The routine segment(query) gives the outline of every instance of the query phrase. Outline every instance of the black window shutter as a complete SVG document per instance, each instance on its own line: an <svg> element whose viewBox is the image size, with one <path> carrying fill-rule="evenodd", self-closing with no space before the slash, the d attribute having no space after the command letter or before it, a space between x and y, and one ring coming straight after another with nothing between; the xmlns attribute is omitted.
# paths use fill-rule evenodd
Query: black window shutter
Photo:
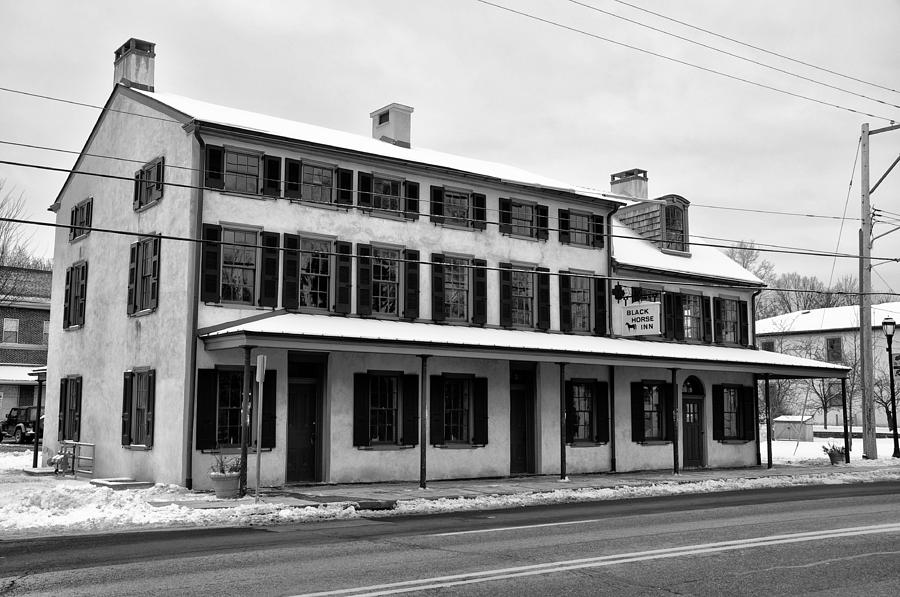
<svg viewBox="0 0 900 597"><path fill-rule="evenodd" d="M478 377L473 380L473 432L472 443L478 445L487 445L488 441L488 379L483 377Z"/></svg>
<svg viewBox="0 0 900 597"><path fill-rule="evenodd" d="M216 188L220 189L224 188L224 151L222 147L207 145L205 155L205 186L209 188Z"/></svg>
<svg viewBox="0 0 900 597"><path fill-rule="evenodd" d="M278 300L278 293L280 250L280 233L263 232L261 236L262 244L261 258L262 264L260 295L258 301L260 306L276 308Z"/></svg>
<svg viewBox="0 0 900 597"><path fill-rule="evenodd" d="M266 370L263 388L262 404L261 415L262 415L260 445L261 449L270 449L276 447L276 407L277 385L277 370Z"/></svg>
<svg viewBox="0 0 900 597"><path fill-rule="evenodd" d="M432 254L431 259L432 263L431 267L432 293L432 319L436 322L440 322L445 320L444 300L444 256L441 254Z"/></svg>
<svg viewBox="0 0 900 597"><path fill-rule="evenodd" d="M156 373L154 369L147 372L148 380L148 390L146 410L146 418L145 423L146 427L145 440L145 445L150 448L153 444L154 423L155 407L155 383Z"/></svg>
<svg viewBox="0 0 900 597"><path fill-rule="evenodd" d="M287 198L294 198L298 199L302 197L302 163L296 159L285 158L285 183L284 196Z"/></svg>
<svg viewBox="0 0 900 597"><path fill-rule="evenodd" d="M484 230L486 227L486 195L479 193L472 193L472 219L473 217L472 228L480 230Z"/></svg>
<svg viewBox="0 0 900 597"><path fill-rule="evenodd" d="M433 223L443 223L444 219L444 212L443 208L444 200L444 189L440 186L430 186L430 218Z"/></svg>
<svg viewBox="0 0 900 597"><path fill-rule="evenodd" d="M722 310L721 299L716 296L713 300L713 306L715 330L715 342L720 343L723 341L723 331Z"/></svg>
<svg viewBox="0 0 900 597"><path fill-rule="evenodd" d="M71 439L77 442L80 441L80 425L82 398L82 377L78 376L71 381L73 387L71 391L72 395L71 398L74 402L72 428L72 437Z"/></svg>
<svg viewBox="0 0 900 597"><path fill-rule="evenodd" d="M579 421L577 413L574 406L574 395L573 388L574 384L572 380L566 380L564 384L565 388L565 432L566 436L565 440L567 444L574 443Z"/></svg>
<svg viewBox="0 0 900 597"><path fill-rule="evenodd" d="M709 297L703 296L701 297L702 305L702 315L703 341L706 343L712 343L712 320L711 305Z"/></svg>
<svg viewBox="0 0 900 597"><path fill-rule="evenodd" d="M364 373L354 373L354 400L353 423L353 446L366 446L370 445L369 420L369 376Z"/></svg>
<svg viewBox="0 0 900 597"><path fill-rule="evenodd" d="M403 423L400 444L410 446L417 445L419 440L419 382L418 375L413 374L403 375L402 382L402 411Z"/></svg>
<svg viewBox="0 0 900 597"><path fill-rule="evenodd" d="M283 239L284 245L284 261L282 275L282 308L287 309L296 309L299 305L299 265L300 261L299 256L300 238L296 235L285 234Z"/></svg>
<svg viewBox="0 0 900 597"><path fill-rule="evenodd" d="M755 395L756 389L752 386L745 386L740 388L740 419L742 426L742 439L747 440L755 440L758 421L755 403Z"/></svg>
<svg viewBox="0 0 900 597"><path fill-rule="evenodd" d="M472 277L473 283L473 310L472 323L476 325L485 325L487 318L487 264L486 260L480 259L473 259Z"/></svg>
<svg viewBox="0 0 900 597"><path fill-rule="evenodd" d="M281 158L267 155L263 157L263 187L262 191L264 195L278 197L280 196L281 178Z"/></svg>
<svg viewBox="0 0 900 597"><path fill-rule="evenodd" d="M373 177L371 173L359 171L357 176L358 196L358 205L361 207L372 207L372 201Z"/></svg>
<svg viewBox="0 0 900 597"><path fill-rule="evenodd" d="M551 316L550 309L550 280L549 269L541 267L536 268L537 276L537 328L541 330L548 330L550 327L550 320Z"/></svg>
<svg viewBox="0 0 900 597"><path fill-rule="evenodd" d="M404 194L405 200L403 214L406 219L418 219L419 215L419 183L410 181L406 181L404 184Z"/></svg>
<svg viewBox="0 0 900 597"><path fill-rule="evenodd" d="M128 277L127 302L127 313L130 315L136 311L136 304L137 300L136 288L138 276L138 263L140 242L135 242L130 245L130 251Z"/></svg>
<svg viewBox="0 0 900 597"><path fill-rule="evenodd" d="M540 240L546 240L549 238L548 223L548 206L539 204L535 206L536 222L536 238Z"/></svg>
<svg viewBox="0 0 900 597"><path fill-rule="evenodd" d="M155 237L149 244L151 252L151 258L150 262L151 266L150 289L150 303L146 307L152 309L158 308L159 296L160 262L160 248L161 241L160 237Z"/></svg>
<svg viewBox="0 0 900 597"><path fill-rule="evenodd" d="M84 224L89 228L92 226L92 210L93 200L91 197L84 206L85 215L84 216ZM85 232L90 232L87 229Z"/></svg>
<svg viewBox="0 0 900 597"><path fill-rule="evenodd" d="M633 382L631 385L631 414L632 436L632 441L639 443L643 442L645 438L644 421L644 410L643 412L644 402L643 389L644 385L640 382Z"/></svg>
<svg viewBox="0 0 900 597"><path fill-rule="evenodd" d="M60 381L59 403L58 424L58 441L62 442L65 438L65 417L67 409L68 393L68 379L63 377Z"/></svg>
<svg viewBox="0 0 900 597"><path fill-rule="evenodd" d="M712 403L713 425L713 440L722 440L724 437L724 394L722 385L712 385Z"/></svg>
<svg viewBox="0 0 900 597"><path fill-rule="evenodd" d="M508 234L512 232L511 219L511 200L508 198L499 198L499 232Z"/></svg>
<svg viewBox="0 0 900 597"><path fill-rule="evenodd" d="M442 445L444 442L444 425L443 427L444 414L443 377L438 375L432 375L430 379L430 435L429 440L432 445Z"/></svg>
<svg viewBox="0 0 900 597"><path fill-rule="evenodd" d="M572 327L571 316L571 281L570 277L567 273L561 272L558 278L559 283L560 307L560 327L561 331L566 332L571 331Z"/></svg>
<svg viewBox="0 0 900 597"><path fill-rule="evenodd" d="M124 382L122 386L122 446L131 446L131 407L134 388L134 373L126 370Z"/></svg>
<svg viewBox="0 0 900 597"><path fill-rule="evenodd" d="M665 327L664 336L669 339L675 339L675 294L670 292L665 292L663 295L663 304Z"/></svg>
<svg viewBox="0 0 900 597"><path fill-rule="evenodd" d="M79 325L84 325L85 321L86 299L86 291L88 272L88 265L86 262L81 264L81 266L75 269L79 274L77 277L77 293L78 299L76 307L76 319L75 323Z"/></svg>
<svg viewBox="0 0 900 597"><path fill-rule="evenodd" d="M684 329L684 298L682 294L673 294L673 301L674 335L675 340L683 341L685 336Z"/></svg>
<svg viewBox="0 0 900 597"><path fill-rule="evenodd" d="M743 346L749 345L749 328L748 305L748 301L738 301L739 333L739 343Z"/></svg>
<svg viewBox="0 0 900 597"><path fill-rule="evenodd" d="M160 157L154 165L154 177L155 179L154 192L152 200L155 201L162 199L164 193L165 183L165 157Z"/></svg>
<svg viewBox="0 0 900 597"><path fill-rule="evenodd" d="M196 450L211 450L217 447L217 437L216 420L218 405L217 386L218 378L216 369L199 369L197 373L196 440Z"/></svg>
<svg viewBox="0 0 900 597"><path fill-rule="evenodd" d="M675 388L671 383L667 383L662 386L664 400L663 401L665 428L663 431L663 440L672 441L674 437L674 403L675 399L674 394Z"/></svg>
<svg viewBox="0 0 900 597"><path fill-rule="evenodd" d="M403 251L403 256L404 262L403 267L405 284L404 293L404 304L403 317L407 319L417 319L419 315L420 275L420 268L419 264L420 254L418 250L407 249Z"/></svg>
<svg viewBox="0 0 900 597"><path fill-rule="evenodd" d="M335 241L336 263L336 285L334 313L347 314L351 313L352 293L352 247L351 243L343 241Z"/></svg>
<svg viewBox="0 0 900 597"><path fill-rule="evenodd" d="M77 207L73 207L70 212L70 227L68 233L68 237L71 241L77 234L77 230L75 226L77 222Z"/></svg>
<svg viewBox="0 0 900 597"><path fill-rule="evenodd" d="M64 328L70 327L72 316L72 293L71 295L72 287L71 279L72 277L73 268L69 266L66 270L64 293L64 302L63 325Z"/></svg>
<svg viewBox="0 0 900 597"><path fill-rule="evenodd" d="M642 289L639 287L632 287L632 291L631 295L632 299L632 303L642 302Z"/></svg>
<svg viewBox="0 0 900 597"><path fill-rule="evenodd" d="M595 441L599 443L608 443L610 439L609 400L608 382L600 381L594 383L595 407L596 424L595 427L596 434Z"/></svg>
<svg viewBox="0 0 900 597"><path fill-rule="evenodd" d="M604 248L604 220L603 216L597 215L591 215L592 237L592 246L596 248Z"/></svg>
<svg viewBox="0 0 900 597"><path fill-rule="evenodd" d="M337 196L337 203L343 205L353 205L353 171L350 169L337 169L337 181L338 185Z"/></svg>
<svg viewBox="0 0 900 597"><path fill-rule="evenodd" d="M559 209L558 212L558 225L559 243L570 243L570 237L569 210Z"/></svg>
<svg viewBox="0 0 900 597"><path fill-rule="evenodd" d="M504 327L512 327L512 289L511 272L512 266L508 263L499 263L500 273L500 325Z"/></svg>
<svg viewBox="0 0 900 597"><path fill-rule="evenodd" d="M363 244L357 244L357 314L365 316L371 314L372 310L372 246Z"/></svg>
<svg viewBox="0 0 900 597"><path fill-rule="evenodd" d="M141 206L141 195L143 187L143 177L144 175L143 170L138 170L134 176L133 205L133 210L138 210Z"/></svg>
<svg viewBox="0 0 900 597"><path fill-rule="evenodd" d="M204 224L202 228L203 238L207 242L203 243L202 269L201 302L220 302L220 264L222 229L219 225Z"/></svg>
<svg viewBox="0 0 900 597"><path fill-rule="evenodd" d="M600 336L606 336L608 332L607 325L607 281L598 277L593 280L594 288L594 334Z"/></svg>

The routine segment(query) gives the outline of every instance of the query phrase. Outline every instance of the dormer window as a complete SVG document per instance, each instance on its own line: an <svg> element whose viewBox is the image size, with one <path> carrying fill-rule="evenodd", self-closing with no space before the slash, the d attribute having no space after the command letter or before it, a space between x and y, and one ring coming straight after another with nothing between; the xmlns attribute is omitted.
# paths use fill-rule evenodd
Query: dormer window
<svg viewBox="0 0 900 597"><path fill-rule="evenodd" d="M665 208L665 230L664 247L668 249L683 252L687 250L686 246L685 223L685 212L682 206L676 205L667 205Z"/></svg>
<svg viewBox="0 0 900 597"><path fill-rule="evenodd" d="M387 124L389 121L389 111L386 111L378 115L378 124L380 125Z"/></svg>

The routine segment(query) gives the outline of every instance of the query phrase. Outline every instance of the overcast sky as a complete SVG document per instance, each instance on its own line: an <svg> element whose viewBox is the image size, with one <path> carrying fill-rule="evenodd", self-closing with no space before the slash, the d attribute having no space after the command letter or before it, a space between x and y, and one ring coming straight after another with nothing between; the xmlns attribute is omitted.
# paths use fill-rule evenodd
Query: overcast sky
<svg viewBox="0 0 900 597"><path fill-rule="evenodd" d="M510 164L575 184L608 190L609 174L634 167L648 170L651 197L676 192L691 201L691 235L835 251L842 221L714 209L737 208L841 216L852 175L854 180L839 250L856 254L860 212L859 167L851 171L862 122L879 128L900 117L900 108L865 99L856 93L900 105L900 93L835 76L736 45L611 0L580 0L586 4L854 92L845 93L716 53L563 0L491 0L502 5L596 35L780 89L875 115L870 117L754 86L469 0L355 0L259 2L193 2L158 0L151 2L0 2L0 86L102 106L112 89L113 51L132 36L156 43L156 90L366 135L370 134L369 112L395 100L414 107L412 143L416 146ZM900 91L900 1L772 0L751 2L628 0L631 4L828 69ZM98 115L97 110L0 91L0 140L80 151ZM30 219L53 221L48 211L65 177L59 174L0 164L7 190L25 194ZM768 253L778 272L813 274L828 281L835 259ZM0 159L70 168L76 156L0 144ZM900 153L899 130L872 137L872 185ZM873 195L873 206L900 214L900 166ZM876 290L900 290L900 264L878 266L872 280ZM900 231L876 241L873 256L900 257ZM46 229L33 229L34 252L52 257L52 234ZM837 259L834 276L858 272L856 260ZM892 229L882 223L875 234Z"/></svg>

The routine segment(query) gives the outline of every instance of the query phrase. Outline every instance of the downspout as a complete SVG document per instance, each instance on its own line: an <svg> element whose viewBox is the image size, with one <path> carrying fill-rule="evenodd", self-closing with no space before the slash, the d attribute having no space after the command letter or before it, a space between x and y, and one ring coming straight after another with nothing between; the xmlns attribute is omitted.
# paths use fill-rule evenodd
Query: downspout
<svg viewBox="0 0 900 597"><path fill-rule="evenodd" d="M197 350L197 334L199 314L200 270L202 255L202 243L194 242L193 281L188 299L192 306L190 323L187 338L189 343L188 352L188 381L186 389L188 407L187 416L187 428L185 436L185 455L184 459L185 473L185 487L190 490L192 486L192 478L195 410ZM202 174L205 170L205 143L199 135L199 125L195 125L193 133L199 146L200 156L200 167L197 175L196 194L196 206L193 238L201 239L201 235L203 216L204 182Z"/></svg>

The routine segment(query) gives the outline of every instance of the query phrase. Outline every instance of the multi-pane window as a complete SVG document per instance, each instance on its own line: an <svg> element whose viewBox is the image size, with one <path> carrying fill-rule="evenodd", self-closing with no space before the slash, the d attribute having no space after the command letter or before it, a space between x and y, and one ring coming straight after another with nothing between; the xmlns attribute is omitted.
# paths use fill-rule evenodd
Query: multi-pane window
<svg viewBox="0 0 900 597"><path fill-rule="evenodd" d="M152 446L153 428L153 416L155 397L155 371L150 369L140 369L142 370L126 371L125 376L123 408L122 445Z"/></svg>
<svg viewBox="0 0 900 597"><path fill-rule="evenodd" d="M666 205L665 210L665 248L673 250L682 251L686 251L684 217L684 209L677 205Z"/></svg>
<svg viewBox="0 0 900 597"><path fill-rule="evenodd" d="M444 397L444 443L471 443L471 403L473 378L445 378L443 383Z"/></svg>
<svg viewBox="0 0 900 597"><path fill-rule="evenodd" d="M594 393L595 387L594 383L580 381L572 381L569 385L570 390L566 398L566 413L567 441L594 441L595 415L594 411L595 399Z"/></svg>
<svg viewBox="0 0 900 597"><path fill-rule="evenodd" d="M63 321L63 327L67 328L84 325L85 320L87 273L87 262L80 262L66 269Z"/></svg>
<svg viewBox="0 0 900 597"><path fill-rule="evenodd" d="M18 343L19 324L19 320L15 318L3 318L2 341L4 343Z"/></svg>
<svg viewBox="0 0 900 597"><path fill-rule="evenodd" d="M221 301L255 304L256 290L256 281L258 232L235 229L223 229L221 250L222 254L221 287Z"/></svg>
<svg viewBox="0 0 900 597"><path fill-rule="evenodd" d="M131 244L130 255L128 295L128 307L127 312L131 314L144 310L156 308L158 301L160 241L159 237L150 237Z"/></svg>
<svg viewBox="0 0 900 597"><path fill-rule="evenodd" d="M301 244L300 271L300 285L299 306L320 309L329 309L329 304L331 284L332 241L320 239L302 239Z"/></svg>
<svg viewBox="0 0 900 597"><path fill-rule="evenodd" d="M240 447L243 418L241 412L244 375L243 369L238 367L223 367L214 369L198 369L197 374L196 438L196 450L215 450ZM277 381L276 372L268 369L265 373L265 383L261 402L255 399L258 384L250 383L250 395L247 399L250 408L246 421L249 425L249 446L255 446L259 437L262 448L273 448L275 444L275 417L274 404ZM154 385L152 376L149 385L149 402L152 412ZM249 373L252 380L256 376L255 367ZM151 432L153 428L151 416L149 428ZM257 422L257 416L262 416L262 421ZM258 427L262 435L257 436ZM155 376L152 370L149 375Z"/></svg>
<svg viewBox="0 0 900 597"><path fill-rule="evenodd" d="M512 302L511 306L512 324L518 326L533 327L534 323L535 288L535 274L531 271L525 271L521 268L516 268L511 273L511 280Z"/></svg>
<svg viewBox="0 0 900 597"><path fill-rule="evenodd" d="M470 193L447 188L444 191L444 214L446 223L458 225L467 225L470 218L470 211L471 197Z"/></svg>
<svg viewBox="0 0 900 597"><path fill-rule="evenodd" d="M576 331L589 332L592 330L591 323L592 301L591 278L579 276L570 276L570 283L571 330Z"/></svg>
<svg viewBox="0 0 900 597"><path fill-rule="evenodd" d="M42 339L42 345L49 345L50 322L48 321L43 321Z"/></svg>
<svg viewBox="0 0 900 597"><path fill-rule="evenodd" d="M718 341L722 342L737 343L739 340L739 324L738 301L730 299L722 299L719 301L720 307L720 319L719 324L721 336Z"/></svg>
<svg viewBox="0 0 900 597"><path fill-rule="evenodd" d="M92 224L92 208L93 198L91 197L72 207L70 214L69 240L73 240L81 237L87 235Z"/></svg>
<svg viewBox="0 0 900 597"><path fill-rule="evenodd" d="M398 180L375 176L373 182L373 189L372 206L377 210L382 210L388 212L399 213L401 208L401 182Z"/></svg>
<svg viewBox="0 0 900 597"><path fill-rule="evenodd" d="M530 237L535 236L535 226L534 228L535 212L534 205L524 203L511 202L511 233Z"/></svg>
<svg viewBox="0 0 900 597"><path fill-rule="evenodd" d="M241 417L243 372L238 370L223 370L218 372L218 403L216 411L216 444L220 447L232 447L241 445Z"/></svg>
<svg viewBox="0 0 900 597"><path fill-rule="evenodd" d="M397 441L400 382L399 375L370 375L369 380L369 438L371 443L396 443Z"/></svg>
<svg viewBox="0 0 900 597"><path fill-rule="evenodd" d="M740 405L738 387L723 387L723 404L722 408L723 418L723 435L724 439L735 439L740 438L741 425L740 416Z"/></svg>
<svg viewBox="0 0 900 597"><path fill-rule="evenodd" d="M445 257L444 268L444 316L447 321L458 321L467 322L469 318L470 290L470 260L465 258Z"/></svg>
<svg viewBox="0 0 900 597"><path fill-rule="evenodd" d="M588 214L571 211L569 213L569 242L573 244L592 246L593 240L592 217Z"/></svg>
<svg viewBox="0 0 900 597"><path fill-rule="evenodd" d="M320 203L334 203L334 170L329 167L303 163L302 168L302 198L308 200Z"/></svg>
<svg viewBox="0 0 900 597"><path fill-rule="evenodd" d="M146 206L154 203L158 201L163 197L165 181L164 180L164 158L160 157L144 166L143 168L135 173L135 183L133 201L133 209L138 210Z"/></svg>
<svg viewBox="0 0 900 597"><path fill-rule="evenodd" d="M643 428L644 432L643 436L645 440L663 440L665 436L665 419L664 406L665 402L663 394L664 390L663 385L659 383L643 383Z"/></svg>
<svg viewBox="0 0 900 597"><path fill-rule="evenodd" d="M373 247L372 252L372 313L398 316L400 285L400 251L396 249Z"/></svg>
<svg viewBox="0 0 900 597"><path fill-rule="evenodd" d="M833 363L841 363L843 359L842 342L842 337L835 337L833 338L826 338L826 361Z"/></svg>
<svg viewBox="0 0 900 597"><path fill-rule="evenodd" d="M244 153L228 150L225 153L225 164L224 185L227 190L251 194L257 194L260 189L260 155Z"/></svg>
<svg viewBox="0 0 900 597"><path fill-rule="evenodd" d="M760 346L761 350L771 352L775 352L775 341L761 341Z"/></svg>
<svg viewBox="0 0 900 597"><path fill-rule="evenodd" d="M684 326L684 339L693 340L702 340L703 329L702 328L702 302L703 298L699 295L686 294L681 296L681 300Z"/></svg>

